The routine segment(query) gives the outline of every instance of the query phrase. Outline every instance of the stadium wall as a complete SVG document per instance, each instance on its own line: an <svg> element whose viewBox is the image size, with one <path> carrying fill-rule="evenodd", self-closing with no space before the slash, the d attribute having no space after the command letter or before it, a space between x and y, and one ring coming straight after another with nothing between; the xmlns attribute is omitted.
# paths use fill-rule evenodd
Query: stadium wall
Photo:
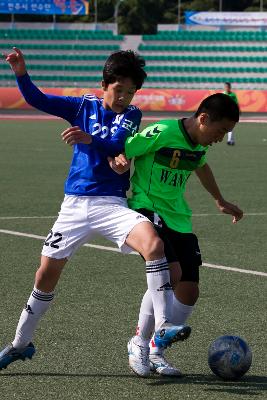
<svg viewBox="0 0 267 400"><path fill-rule="evenodd" d="M141 89L136 94L133 100L134 104L144 111L195 111L202 100L208 96L219 91L211 90L187 90L165 89ZM241 111L248 112L267 113L267 90L240 90L235 92L238 98ZM0 88L0 109L29 109L31 108L22 97L18 89L14 88ZM70 88L42 88L43 92L57 95L70 96L81 96L86 93L94 94L101 98L102 94L102 89Z"/></svg>

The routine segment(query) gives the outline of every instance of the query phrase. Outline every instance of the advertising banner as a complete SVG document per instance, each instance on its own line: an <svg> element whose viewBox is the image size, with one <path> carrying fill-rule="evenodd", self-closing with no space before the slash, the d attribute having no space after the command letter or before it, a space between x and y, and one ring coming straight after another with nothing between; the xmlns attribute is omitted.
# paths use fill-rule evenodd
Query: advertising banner
<svg viewBox="0 0 267 400"><path fill-rule="evenodd" d="M89 4L89 0L0 0L0 13L17 14L52 14L59 15L63 14L72 15L83 15L88 14Z"/></svg>
<svg viewBox="0 0 267 400"><path fill-rule="evenodd" d="M185 11L185 18L186 24L191 25L221 26L267 26L267 12L205 12Z"/></svg>
<svg viewBox="0 0 267 400"><path fill-rule="evenodd" d="M142 111L196 111L201 101L210 95L222 91L214 90L191 90L163 89L143 89L138 91L133 100L133 104L137 105ZM236 90L235 92L238 98L239 105L242 112L267 112L267 90Z"/></svg>
<svg viewBox="0 0 267 400"><path fill-rule="evenodd" d="M137 106L143 111L151 111L162 112L160 111L174 112L195 111L202 100L208 96L219 91L209 90L188 90L166 89L141 89L135 94L132 104ZM248 112L267 113L267 90L239 90L235 91L237 95L241 111ZM1 109L32 109L25 101L17 88L0 88L0 116L1 114ZM64 88L63 88L48 88L41 91L55 95L72 96L81 96L86 93L94 94L100 98L103 94L101 89Z"/></svg>

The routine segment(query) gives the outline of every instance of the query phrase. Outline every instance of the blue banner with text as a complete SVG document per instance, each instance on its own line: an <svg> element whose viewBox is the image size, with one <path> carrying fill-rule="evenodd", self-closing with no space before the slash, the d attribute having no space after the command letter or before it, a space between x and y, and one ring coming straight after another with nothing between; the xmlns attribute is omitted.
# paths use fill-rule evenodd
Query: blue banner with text
<svg viewBox="0 0 267 400"><path fill-rule="evenodd" d="M0 0L0 13L5 14L55 14L60 15L64 14L71 15L84 15L88 14L89 6L89 0Z"/></svg>

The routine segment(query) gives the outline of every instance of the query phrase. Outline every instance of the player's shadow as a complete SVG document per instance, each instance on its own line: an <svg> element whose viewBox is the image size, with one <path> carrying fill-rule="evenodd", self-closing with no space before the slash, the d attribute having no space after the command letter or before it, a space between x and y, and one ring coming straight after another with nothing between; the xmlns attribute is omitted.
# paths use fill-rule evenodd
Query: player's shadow
<svg viewBox="0 0 267 400"><path fill-rule="evenodd" d="M234 394L243 395L257 395L262 392L267 390L267 377L254 375L244 376L238 381L225 381L220 379L215 376L211 375L197 374L188 374L183 377L179 378L171 377L163 377L159 379L158 376L154 375L154 380L151 379L148 385L155 386L169 385L186 384L203 386L207 386L206 388L202 388L207 392L213 392Z"/></svg>
<svg viewBox="0 0 267 400"><path fill-rule="evenodd" d="M225 393L241 395L257 395L267 390L267 377L264 376L250 375L242 377L239 381L224 381L211 374L189 374L182 377L163 377L155 374L145 380L141 381L149 386L177 385L181 384L186 385L186 384L202 386L204 391L209 392ZM32 372L24 373L16 372L12 373L4 372L6 373L0 372L0 376L10 377L23 377L27 378L50 377L83 378L102 378L103 380L108 379L132 379L137 380L141 379L132 373L117 374L115 373L72 373L42 372Z"/></svg>

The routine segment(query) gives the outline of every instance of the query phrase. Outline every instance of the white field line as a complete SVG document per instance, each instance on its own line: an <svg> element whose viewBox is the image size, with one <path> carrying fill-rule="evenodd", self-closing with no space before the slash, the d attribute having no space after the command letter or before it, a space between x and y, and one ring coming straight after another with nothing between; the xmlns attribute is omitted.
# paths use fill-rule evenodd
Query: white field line
<svg viewBox="0 0 267 400"><path fill-rule="evenodd" d="M7 216L3 217L0 217L0 220L7 220L12 219L10 220L19 219L48 219L55 218L58 216Z"/></svg>
<svg viewBox="0 0 267 400"><path fill-rule="evenodd" d="M209 268L215 269L219 269L228 271L235 272L260 276L266 276L267 278L267 273L253 270L247 270L243 269L224 266L207 263L203 263L202 265ZM14 231L0 229L0 233L30 238L42 240L43 240L47 237L31 234ZM87 247L94 248L102 250L111 251L120 253L120 250L117 248L105 246L90 244L86 244L83 246ZM139 253L133 252L129 253L131 254L136 255Z"/></svg>
<svg viewBox="0 0 267 400"><path fill-rule="evenodd" d="M0 217L0 220L7 220L26 219L50 219L57 218L56 214L55 216L8 216ZM191 215L194 217L200 217L219 216L224 216L227 214L221 213L196 213ZM256 213L244 213L244 216L266 216L267 214L267 212L262 212L258 213L254 212Z"/></svg>
<svg viewBox="0 0 267 400"><path fill-rule="evenodd" d="M192 214L193 217L201 217L218 216L223 216L228 215L230 214L220 213L195 213L197 214ZM267 212L264 212L260 213L244 213L244 216L266 216L267 214Z"/></svg>

